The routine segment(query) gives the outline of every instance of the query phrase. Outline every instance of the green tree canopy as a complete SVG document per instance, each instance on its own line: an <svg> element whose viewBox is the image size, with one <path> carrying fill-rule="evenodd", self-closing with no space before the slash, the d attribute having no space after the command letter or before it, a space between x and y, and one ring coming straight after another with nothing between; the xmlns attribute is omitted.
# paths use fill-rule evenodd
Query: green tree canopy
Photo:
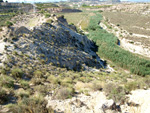
<svg viewBox="0 0 150 113"><path fill-rule="evenodd" d="M3 2L3 0L0 0L0 2Z"/></svg>

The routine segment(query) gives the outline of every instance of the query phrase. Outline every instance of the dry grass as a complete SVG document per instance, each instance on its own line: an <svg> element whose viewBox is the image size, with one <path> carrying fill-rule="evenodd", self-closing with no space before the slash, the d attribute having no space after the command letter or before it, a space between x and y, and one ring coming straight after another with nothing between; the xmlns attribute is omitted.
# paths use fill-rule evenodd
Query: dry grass
<svg viewBox="0 0 150 113"><path fill-rule="evenodd" d="M119 24L121 28L123 28L129 32L130 33L141 34L146 35L150 35L150 33L148 29L150 29L150 20L148 16L141 15L128 13L124 12L104 12L101 14L107 18L109 18L107 19L111 21L110 22L116 25Z"/></svg>

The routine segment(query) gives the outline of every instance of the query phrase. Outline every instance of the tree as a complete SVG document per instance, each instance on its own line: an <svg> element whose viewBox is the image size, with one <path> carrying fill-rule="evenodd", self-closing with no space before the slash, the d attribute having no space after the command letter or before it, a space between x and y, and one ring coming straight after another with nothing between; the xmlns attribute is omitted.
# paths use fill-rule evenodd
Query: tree
<svg viewBox="0 0 150 113"><path fill-rule="evenodd" d="M3 2L3 0L0 0L0 2Z"/></svg>

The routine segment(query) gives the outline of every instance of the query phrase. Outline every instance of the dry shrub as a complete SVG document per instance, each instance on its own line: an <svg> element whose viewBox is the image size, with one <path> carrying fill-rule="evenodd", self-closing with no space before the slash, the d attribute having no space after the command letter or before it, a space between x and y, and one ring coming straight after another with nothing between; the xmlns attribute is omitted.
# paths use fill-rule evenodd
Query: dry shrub
<svg viewBox="0 0 150 113"><path fill-rule="evenodd" d="M63 87L65 88L58 89L55 93L53 97L55 99L64 99L71 98L74 94L74 89L72 88Z"/></svg>

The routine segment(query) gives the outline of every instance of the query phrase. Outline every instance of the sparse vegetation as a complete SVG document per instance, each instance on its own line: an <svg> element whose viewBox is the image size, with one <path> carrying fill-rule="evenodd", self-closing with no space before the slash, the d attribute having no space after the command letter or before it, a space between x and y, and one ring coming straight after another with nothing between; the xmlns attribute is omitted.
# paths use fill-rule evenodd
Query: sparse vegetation
<svg viewBox="0 0 150 113"><path fill-rule="evenodd" d="M52 98L60 99L64 99L71 98L72 97L74 93L74 89L70 88L64 88L66 87L59 89L58 88L57 92L54 93L56 93L54 97Z"/></svg>
<svg viewBox="0 0 150 113"><path fill-rule="evenodd" d="M54 110L50 108L46 108L46 101L38 99L28 98L24 98L20 103L16 104L12 105L14 104L8 106L8 107L12 113L26 113L30 112L35 113L54 113Z"/></svg>
<svg viewBox="0 0 150 113"><path fill-rule="evenodd" d="M9 21L7 21L6 24L7 27L9 27L13 25L13 23Z"/></svg>

